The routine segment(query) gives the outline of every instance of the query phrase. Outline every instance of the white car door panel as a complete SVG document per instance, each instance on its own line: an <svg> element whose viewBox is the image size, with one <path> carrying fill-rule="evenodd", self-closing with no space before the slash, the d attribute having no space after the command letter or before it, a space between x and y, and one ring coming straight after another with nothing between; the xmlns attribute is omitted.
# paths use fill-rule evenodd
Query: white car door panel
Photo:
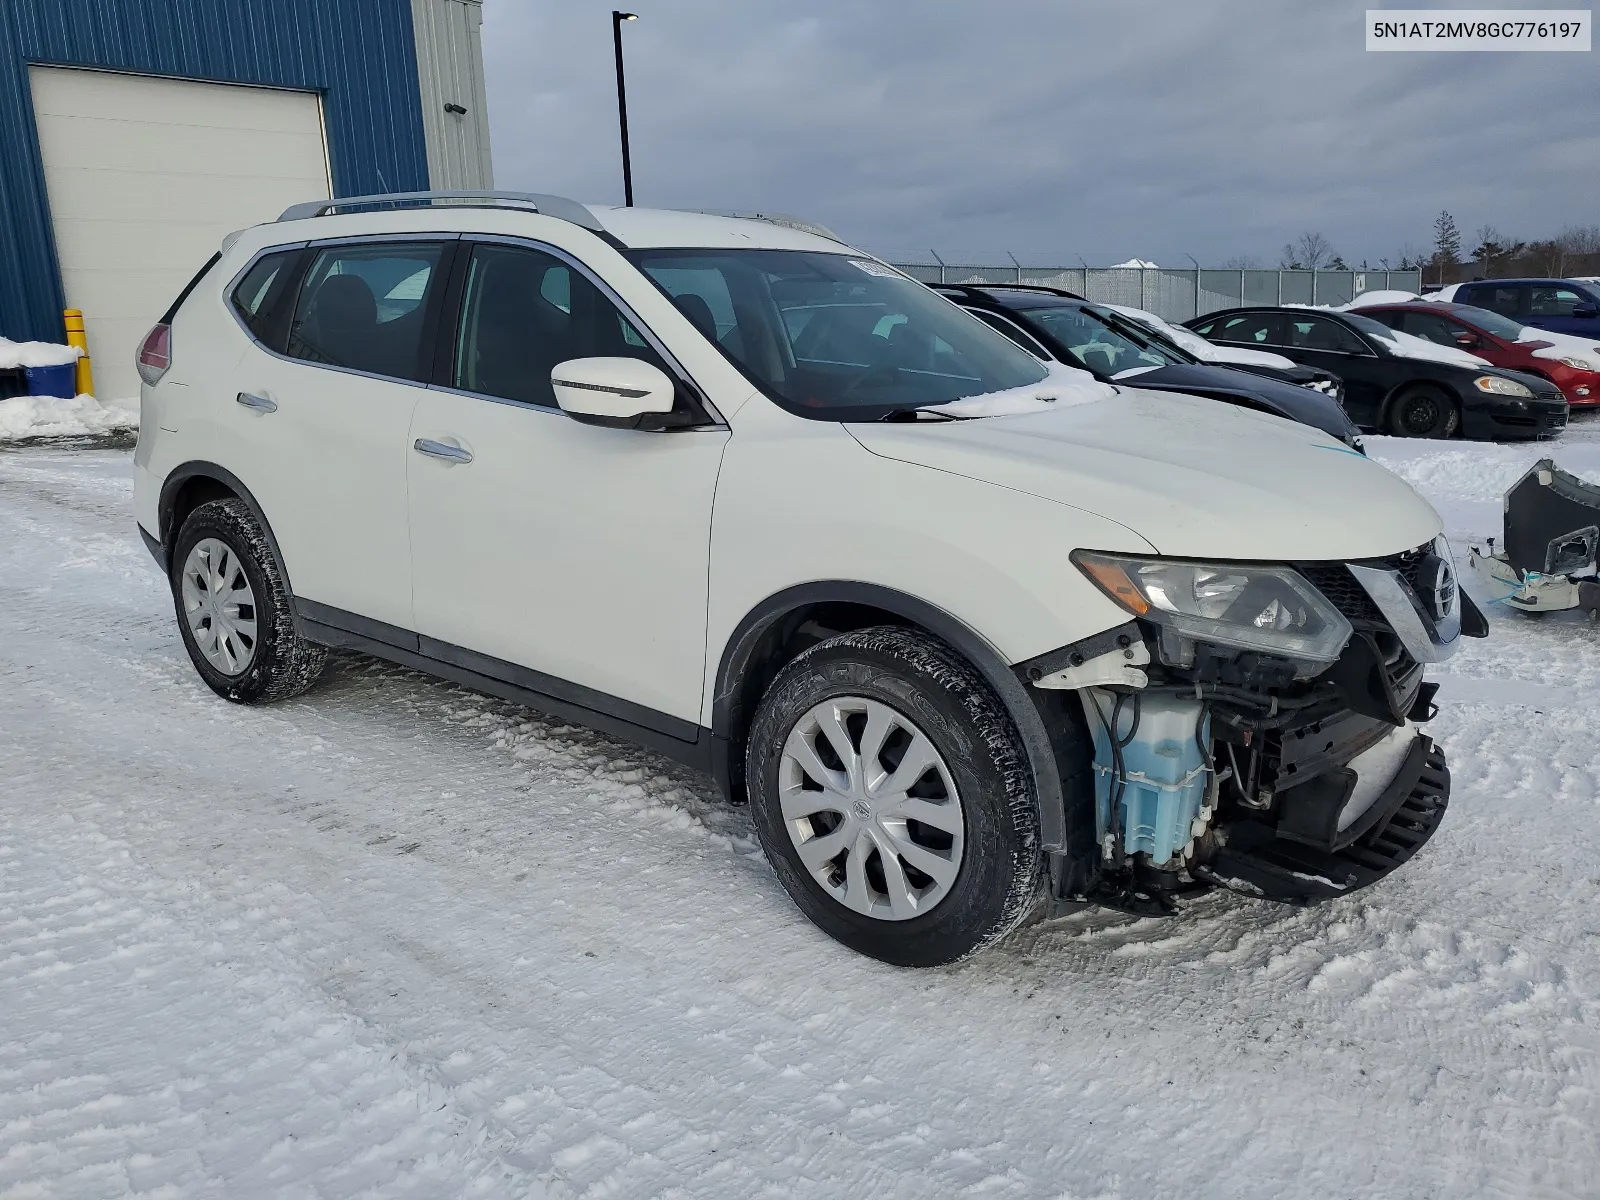
<svg viewBox="0 0 1600 1200"><path fill-rule="evenodd" d="M633 356L664 365L642 336L596 286L558 257L524 247L484 245L474 249L464 282L455 358L457 390L429 389L413 411L407 457L415 630L424 637L516 665L643 708L642 725L656 713L698 724L703 683L711 511L726 430L686 429L650 433L580 424L555 407L549 372L559 362L582 357ZM585 693L551 684L542 689L585 704Z"/></svg>
<svg viewBox="0 0 1600 1200"><path fill-rule="evenodd" d="M560 413L437 390L426 393L413 415L411 441L437 442L471 453L467 462L412 451L409 466L416 628L421 634L697 723L703 674L710 512L725 433L717 431L638 432L581 425Z"/></svg>
<svg viewBox="0 0 1600 1200"><path fill-rule="evenodd" d="M295 305L284 356L253 345L238 366L234 402L222 406L244 452L234 458L249 465L247 482L270 523L297 596L400 628L412 627L411 572L406 506L407 436L431 358L421 326L443 259L444 243L400 242L330 246L316 251Z"/></svg>

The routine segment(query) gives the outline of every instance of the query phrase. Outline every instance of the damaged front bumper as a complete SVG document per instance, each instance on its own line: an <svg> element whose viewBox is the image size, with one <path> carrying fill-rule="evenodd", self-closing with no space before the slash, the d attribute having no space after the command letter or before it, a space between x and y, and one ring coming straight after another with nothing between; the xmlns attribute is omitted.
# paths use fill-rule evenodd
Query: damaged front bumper
<svg viewBox="0 0 1600 1200"><path fill-rule="evenodd" d="M1193 867L1195 878L1253 897L1295 904L1331 899L1371 885L1410 859L1432 835L1443 819L1450 795L1450 776L1443 750L1408 725L1391 735L1401 743L1398 766L1379 757L1367 764L1362 760L1384 748L1383 743L1338 770L1278 794L1280 816L1276 822L1237 820L1219 831L1218 847L1208 860Z"/></svg>
<svg viewBox="0 0 1600 1200"><path fill-rule="evenodd" d="M1221 887L1256 898L1300 905L1343 896L1376 882L1411 858L1437 829L1449 803L1450 777L1444 754L1418 727L1433 718L1436 686L1424 681L1425 665L1448 658L1463 636L1484 636L1488 624L1456 584L1450 556L1442 541L1383 561L1298 564L1293 568L1349 622L1350 636L1335 662L1317 664L1207 643L1142 618L1024 666L1035 688L1076 692L1095 745L1093 847L1051 863L1056 912L1085 901L1153 917L1179 912L1183 896Z"/></svg>

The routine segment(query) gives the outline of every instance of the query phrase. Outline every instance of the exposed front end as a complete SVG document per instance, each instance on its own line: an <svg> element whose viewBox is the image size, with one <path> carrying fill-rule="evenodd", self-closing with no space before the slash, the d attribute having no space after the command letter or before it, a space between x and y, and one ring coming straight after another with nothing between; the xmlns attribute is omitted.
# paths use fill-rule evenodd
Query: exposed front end
<svg viewBox="0 0 1600 1200"><path fill-rule="evenodd" d="M1128 624L1025 666L1034 687L1075 690L1094 744L1094 850L1066 856L1053 873L1059 902L1090 901L1151 916L1178 912L1181 897L1220 886L1249 896L1298 904L1333 898L1370 885L1412 857L1440 824L1449 799L1450 779L1443 753L1421 729L1435 713L1425 668L1453 654L1461 636L1483 636L1488 626L1456 582L1449 546L1441 539L1408 552L1378 560L1284 564L1219 563L1079 553L1078 566L1134 617Z"/></svg>

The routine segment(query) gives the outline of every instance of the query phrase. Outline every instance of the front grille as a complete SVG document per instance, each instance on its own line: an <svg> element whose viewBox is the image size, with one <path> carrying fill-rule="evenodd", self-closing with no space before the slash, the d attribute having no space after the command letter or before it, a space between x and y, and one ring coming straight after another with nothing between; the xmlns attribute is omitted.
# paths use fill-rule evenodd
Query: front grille
<svg viewBox="0 0 1600 1200"><path fill-rule="evenodd" d="M1297 570L1315 586L1351 623L1372 622L1388 627L1376 605L1343 562L1297 564ZM1421 571L1433 547L1430 543L1414 549L1372 561L1393 568L1418 595L1422 594Z"/></svg>

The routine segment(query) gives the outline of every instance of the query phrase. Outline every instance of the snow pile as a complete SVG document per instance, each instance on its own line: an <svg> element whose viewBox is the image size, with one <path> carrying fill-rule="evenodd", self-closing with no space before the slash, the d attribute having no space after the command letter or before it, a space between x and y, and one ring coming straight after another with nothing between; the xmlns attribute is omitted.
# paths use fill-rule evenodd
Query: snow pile
<svg viewBox="0 0 1600 1200"><path fill-rule="evenodd" d="M1348 304L1339 307L1346 310L1358 309L1362 307L1413 302L1420 298L1416 293L1400 290L1376 290L1363 293Z"/></svg>
<svg viewBox="0 0 1600 1200"><path fill-rule="evenodd" d="M1173 325L1146 310L1115 304L1102 305L1121 314L1164 336L1184 350L1205 362L1225 364L1246 364L1283 369L1293 368L1296 364L1286 357L1265 351L1214 344L1184 327Z"/></svg>
<svg viewBox="0 0 1600 1200"><path fill-rule="evenodd" d="M1126 261L1114 264L1108 269L1159 269L1158 264L1135 257Z"/></svg>
<svg viewBox="0 0 1600 1200"><path fill-rule="evenodd" d="M138 399L111 400L103 403L91 395L83 394L71 399L52 397L22 396L0 400L0 442L25 438L56 436L81 436L137 427L139 422Z"/></svg>
<svg viewBox="0 0 1600 1200"><path fill-rule="evenodd" d="M1454 302L1456 292L1461 284L1451 284L1437 291L1420 295L1420 299L1431 302Z"/></svg>
<svg viewBox="0 0 1600 1200"><path fill-rule="evenodd" d="M82 348L45 342L32 341L19 343L0 337L0 370L60 366L75 362L83 353Z"/></svg>

